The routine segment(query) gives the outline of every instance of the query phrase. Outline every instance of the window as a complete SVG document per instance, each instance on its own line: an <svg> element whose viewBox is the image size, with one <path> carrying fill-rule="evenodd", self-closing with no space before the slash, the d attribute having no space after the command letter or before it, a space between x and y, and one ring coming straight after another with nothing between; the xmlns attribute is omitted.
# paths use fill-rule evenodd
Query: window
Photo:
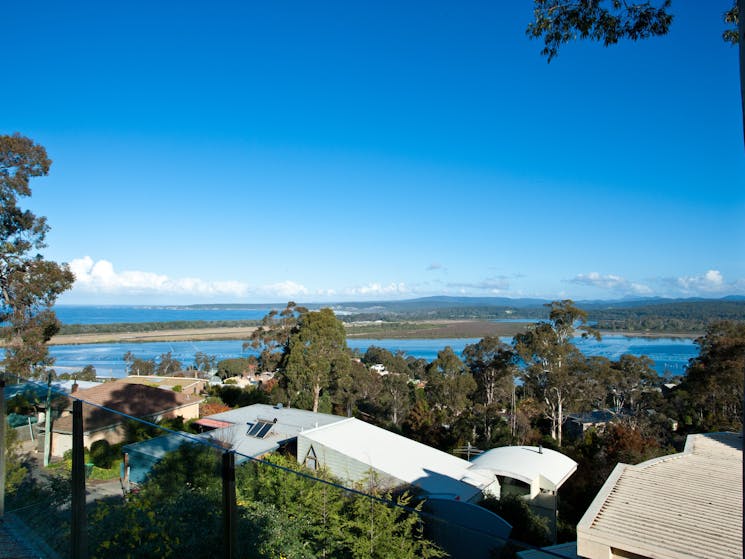
<svg viewBox="0 0 745 559"><path fill-rule="evenodd" d="M273 422L264 420L257 420L254 424L250 426L247 435L258 438L264 438L269 432L274 424Z"/></svg>

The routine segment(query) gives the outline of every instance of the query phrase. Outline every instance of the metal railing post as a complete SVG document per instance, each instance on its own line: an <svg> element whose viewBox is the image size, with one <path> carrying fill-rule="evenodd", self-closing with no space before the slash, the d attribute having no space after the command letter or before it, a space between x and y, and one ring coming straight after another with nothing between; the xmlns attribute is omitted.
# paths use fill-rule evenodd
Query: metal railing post
<svg viewBox="0 0 745 559"><path fill-rule="evenodd" d="M84 450L82 401L75 399L73 405L72 464L71 527L71 557L78 559L88 559L86 508L85 469ZM51 433L46 433L49 438Z"/></svg>
<svg viewBox="0 0 745 559"><path fill-rule="evenodd" d="M235 453L231 451L227 451L222 453L222 478L223 500L223 529L224 555L225 559L234 559L236 555L236 525L237 513L236 504L235 469Z"/></svg>

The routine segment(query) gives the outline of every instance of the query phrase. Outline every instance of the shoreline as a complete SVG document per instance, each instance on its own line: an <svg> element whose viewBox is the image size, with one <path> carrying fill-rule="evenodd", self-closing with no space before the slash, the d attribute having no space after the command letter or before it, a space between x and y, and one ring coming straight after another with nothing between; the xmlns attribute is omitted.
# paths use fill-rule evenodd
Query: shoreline
<svg viewBox="0 0 745 559"><path fill-rule="evenodd" d="M378 324L345 324L347 338L382 339L446 339L481 338L489 336L511 337L524 330L530 323L503 323L480 320L437 320L430 321ZM203 341L248 340L256 327L218 327L210 328L163 330L146 332L123 332L58 335L53 337L47 344L54 346L59 345L77 345L115 343L137 343L183 341ZM695 339L704 334L700 332L683 333L679 332L610 331L600 330L601 337L616 336L658 339Z"/></svg>

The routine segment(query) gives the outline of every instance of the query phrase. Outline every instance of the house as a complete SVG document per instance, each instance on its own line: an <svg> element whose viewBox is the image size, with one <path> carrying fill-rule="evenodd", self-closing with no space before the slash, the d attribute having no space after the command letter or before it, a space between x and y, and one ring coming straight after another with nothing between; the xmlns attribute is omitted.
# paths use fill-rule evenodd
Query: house
<svg viewBox="0 0 745 559"><path fill-rule="evenodd" d="M120 413L138 418L154 421L181 416L186 420L198 418L201 399L190 394L185 394L141 384L132 384L121 380L101 384L93 388L78 390L74 396L83 401L83 412L84 446L90 448L91 444L98 440L105 440L111 444L116 444L124 441L126 436L127 421ZM53 422L51 452L53 456L61 456L72 447L72 416L68 414L61 417Z"/></svg>
<svg viewBox="0 0 745 559"><path fill-rule="evenodd" d="M412 489L428 498L425 505L431 535L454 559L491 556L494 551L504 546L512 527L492 512L474 504L499 485L492 473L473 471L469 462L356 419L279 406L256 404L198 419L194 424L204 429L197 437L236 452L236 464L280 450L295 456L298 462L311 469L323 468L346 484L358 484L362 490L369 490L370 481L382 489ZM150 468L168 452L177 448L190 439L177 433L124 447L130 481L137 482L144 480Z"/></svg>
<svg viewBox="0 0 745 559"><path fill-rule="evenodd" d="M428 495L437 495L467 502L479 502L485 493L498 488L497 480L488 475L473 471L467 461L354 418L346 418L345 420L300 433L297 442L297 460L311 469L323 467L336 477L348 483L359 484L365 488L371 483L383 488L412 487Z"/></svg>
<svg viewBox="0 0 745 559"><path fill-rule="evenodd" d="M204 379L184 376L176 377L167 377L152 375L130 375L120 380L123 382L146 385L169 390L174 390L186 394L197 396L206 388L208 381Z"/></svg>
<svg viewBox="0 0 745 559"><path fill-rule="evenodd" d="M739 559L743 557L742 537L743 511L743 441L740 433L713 433L709 434L688 435L684 452L647 461L636 465L618 464L609 477L577 526L577 554L587 559L643 558L672 559L707 557Z"/></svg>
<svg viewBox="0 0 745 559"><path fill-rule="evenodd" d="M531 446L506 446L489 450L479 455L471 461L471 469L498 479L498 499L508 495L522 497L534 512L546 518L554 540L556 540L557 516L557 493L559 489L577 469L577 463L569 457L554 450Z"/></svg>
<svg viewBox="0 0 745 559"><path fill-rule="evenodd" d="M202 428L206 437L231 448L237 453L237 461L241 462L248 458L254 458L284 448L294 456L298 434L317 427L345 420L345 417L286 407L280 405L255 404L212 415L198 420L194 423Z"/></svg>
<svg viewBox="0 0 745 559"><path fill-rule="evenodd" d="M583 413L567 414L563 428L565 435L573 439L581 438L588 429L595 429L601 432L605 427L615 416L612 412L605 410L591 410L593 411Z"/></svg>
<svg viewBox="0 0 745 559"><path fill-rule="evenodd" d="M512 528L508 523L487 509L476 505L485 495L498 491L499 483L493 475L471 469L470 462L354 418L348 419L300 433L297 439L297 461L312 469L323 467L346 484L356 485L366 492L372 489L395 490L409 489L425 498L426 531L453 559L487 558L499 555L507 540Z"/></svg>
<svg viewBox="0 0 745 559"><path fill-rule="evenodd" d="M376 373L381 376L384 376L390 373L387 372L385 365L381 364L374 364L369 367L370 372L371 371Z"/></svg>

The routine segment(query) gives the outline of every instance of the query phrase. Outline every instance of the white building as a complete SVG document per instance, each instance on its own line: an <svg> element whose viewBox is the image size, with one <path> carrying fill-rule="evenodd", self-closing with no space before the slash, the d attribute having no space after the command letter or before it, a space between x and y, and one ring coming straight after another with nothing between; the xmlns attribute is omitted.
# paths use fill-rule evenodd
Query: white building
<svg viewBox="0 0 745 559"><path fill-rule="evenodd" d="M299 433L297 441L297 460L309 468L324 467L333 475L349 483L357 483L363 486L374 482L377 487L388 488L410 486L430 495L471 502L478 502L486 492L498 491L498 483L493 476L472 470L470 462L354 418L342 421Z"/></svg>

